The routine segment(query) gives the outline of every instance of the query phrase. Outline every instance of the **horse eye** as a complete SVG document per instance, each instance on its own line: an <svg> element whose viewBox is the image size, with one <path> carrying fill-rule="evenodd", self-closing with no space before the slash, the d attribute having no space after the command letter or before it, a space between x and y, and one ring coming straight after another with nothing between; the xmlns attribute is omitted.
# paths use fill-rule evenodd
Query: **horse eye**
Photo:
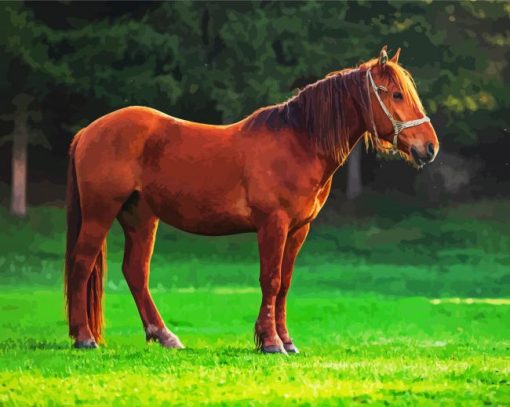
<svg viewBox="0 0 510 407"><path fill-rule="evenodd" d="M403 98L403 97L402 93L398 92L394 92L393 94L393 98L397 100L402 100Z"/></svg>

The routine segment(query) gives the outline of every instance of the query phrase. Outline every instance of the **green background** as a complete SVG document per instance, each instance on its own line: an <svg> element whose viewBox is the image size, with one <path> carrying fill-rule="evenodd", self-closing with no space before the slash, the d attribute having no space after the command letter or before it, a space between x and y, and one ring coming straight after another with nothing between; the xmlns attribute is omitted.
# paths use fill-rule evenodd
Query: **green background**
<svg viewBox="0 0 510 407"><path fill-rule="evenodd" d="M255 350L252 333L260 301L256 241L254 234L212 238L189 235L162 225L159 230L151 277L152 294L168 326L181 338L187 349L181 352L164 349L155 344L147 345L136 307L120 271L123 238L116 224L108 239L109 270L105 299L107 345L96 351L73 350L67 336L62 287L62 253L64 249L64 213L58 209L32 209L27 220L11 220L4 211L1 226L10 238L3 241L0 251L1 281L0 314L0 402L10 404L113 404L117 405L158 404L271 404L340 405L344 404L409 405L507 405L510 401L510 289L509 222L502 220L509 201L485 202L383 218L373 217L345 221L341 227L315 226L297 263L288 308L290 332L301 353L293 356L263 355Z"/></svg>
<svg viewBox="0 0 510 407"><path fill-rule="evenodd" d="M501 405L510 405L510 189L508 117L510 98L510 11L509 2L186 2L170 3L2 2L0 9L0 405L250 404ZM329 72L373 58L386 43L391 53L402 46L401 63L412 72L442 146L435 163L419 172L399 161L383 159L371 151L361 157L363 192L356 200L345 200L346 167L335 178L332 195L313 227L296 265L288 307L290 333L302 353L293 356L261 355L254 350L253 328L260 301L256 237L251 234L215 238L192 236L161 224L152 265L150 289L166 323L188 347L181 353L146 344L141 321L120 269L124 239L117 224L108 236L108 267L105 301L107 345L93 352L73 350L67 332L63 299L63 259L65 247L65 215L63 207L68 145L76 131L105 113L129 105L150 105L176 117L212 123L236 122L260 106L282 101ZM26 126L28 138L28 215L21 220L8 213L11 147L20 122Z"/></svg>

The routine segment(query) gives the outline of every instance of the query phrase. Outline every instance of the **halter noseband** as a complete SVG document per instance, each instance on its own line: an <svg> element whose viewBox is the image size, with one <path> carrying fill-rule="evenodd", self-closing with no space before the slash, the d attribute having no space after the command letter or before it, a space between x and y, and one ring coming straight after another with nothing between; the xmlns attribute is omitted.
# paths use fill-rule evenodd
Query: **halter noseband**
<svg viewBox="0 0 510 407"><path fill-rule="evenodd" d="M430 118L426 116L422 117L423 118L403 122L395 119L386 106L382 100L378 92L379 90L383 90L387 91L386 87L376 85L371 74L370 69L367 69L367 76L370 86L368 89L371 87L382 109L390 121L394 129L394 133L392 149L392 153L396 154L398 150L397 145L398 141L398 137L403 130L407 128L414 127L418 126L424 123L430 122ZM374 134L378 140L378 135L372 114L372 125Z"/></svg>

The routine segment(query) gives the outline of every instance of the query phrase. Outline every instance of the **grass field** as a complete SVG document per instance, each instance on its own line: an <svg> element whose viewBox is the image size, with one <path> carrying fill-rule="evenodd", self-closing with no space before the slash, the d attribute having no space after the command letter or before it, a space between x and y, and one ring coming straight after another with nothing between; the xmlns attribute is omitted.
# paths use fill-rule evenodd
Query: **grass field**
<svg viewBox="0 0 510 407"><path fill-rule="evenodd" d="M510 405L510 222L504 217L510 204L501 200L419 213L400 211L400 215L346 222L336 229L324 224L314 228L299 260L289 302L289 329L302 354L290 356L256 354L251 335L259 304L257 254L254 235L210 239L192 236L162 227L159 233L151 283L154 297L166 321L188 348L183 351L168 351L154 344L146 345L137 310L120 273L122 239L116 227L109 238L109 271L106 296L106 347L90 352L71 349L64 314L61 281L63 238L63 211L45 207L33 210L28 220L15 222L0 210L0 317L0 405L109 404L127 405L148 404L321 404L330 405L374 403L384 405Z"/></svg>

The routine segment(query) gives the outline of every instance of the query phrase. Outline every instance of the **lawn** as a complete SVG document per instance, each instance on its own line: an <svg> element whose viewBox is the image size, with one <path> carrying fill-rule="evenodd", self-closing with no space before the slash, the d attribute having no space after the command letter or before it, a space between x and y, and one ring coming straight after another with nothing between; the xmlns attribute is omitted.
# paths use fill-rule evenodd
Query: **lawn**
<svg viewBox="0 0 510 407"><path fill-rule="evenodd" d="M289 302L289 330L302 353L290 356L257 354L251 337L259 303L257 257L253 234L222 238L194 237L163 226L159 232L151 282L156 303L168 325L178 334L188 349L181 351L164 350L155 344L146 345L137 310L120 273L122 239L116 226L109 239L109 271L105 304L107 325L105 335L107 345L96 351L72 350L65 322L62 293L63 211L52 208L36 208L25 221L14 221L0 210L1 251L0 259L0 405L84 404L88 405L185 404L341 404L510 405L510 224L503 216L510 204L504 201L475 204L418 213L401 211L399 215L350 221L335 228L325 224L315 227L299 260Z"/></svg>

